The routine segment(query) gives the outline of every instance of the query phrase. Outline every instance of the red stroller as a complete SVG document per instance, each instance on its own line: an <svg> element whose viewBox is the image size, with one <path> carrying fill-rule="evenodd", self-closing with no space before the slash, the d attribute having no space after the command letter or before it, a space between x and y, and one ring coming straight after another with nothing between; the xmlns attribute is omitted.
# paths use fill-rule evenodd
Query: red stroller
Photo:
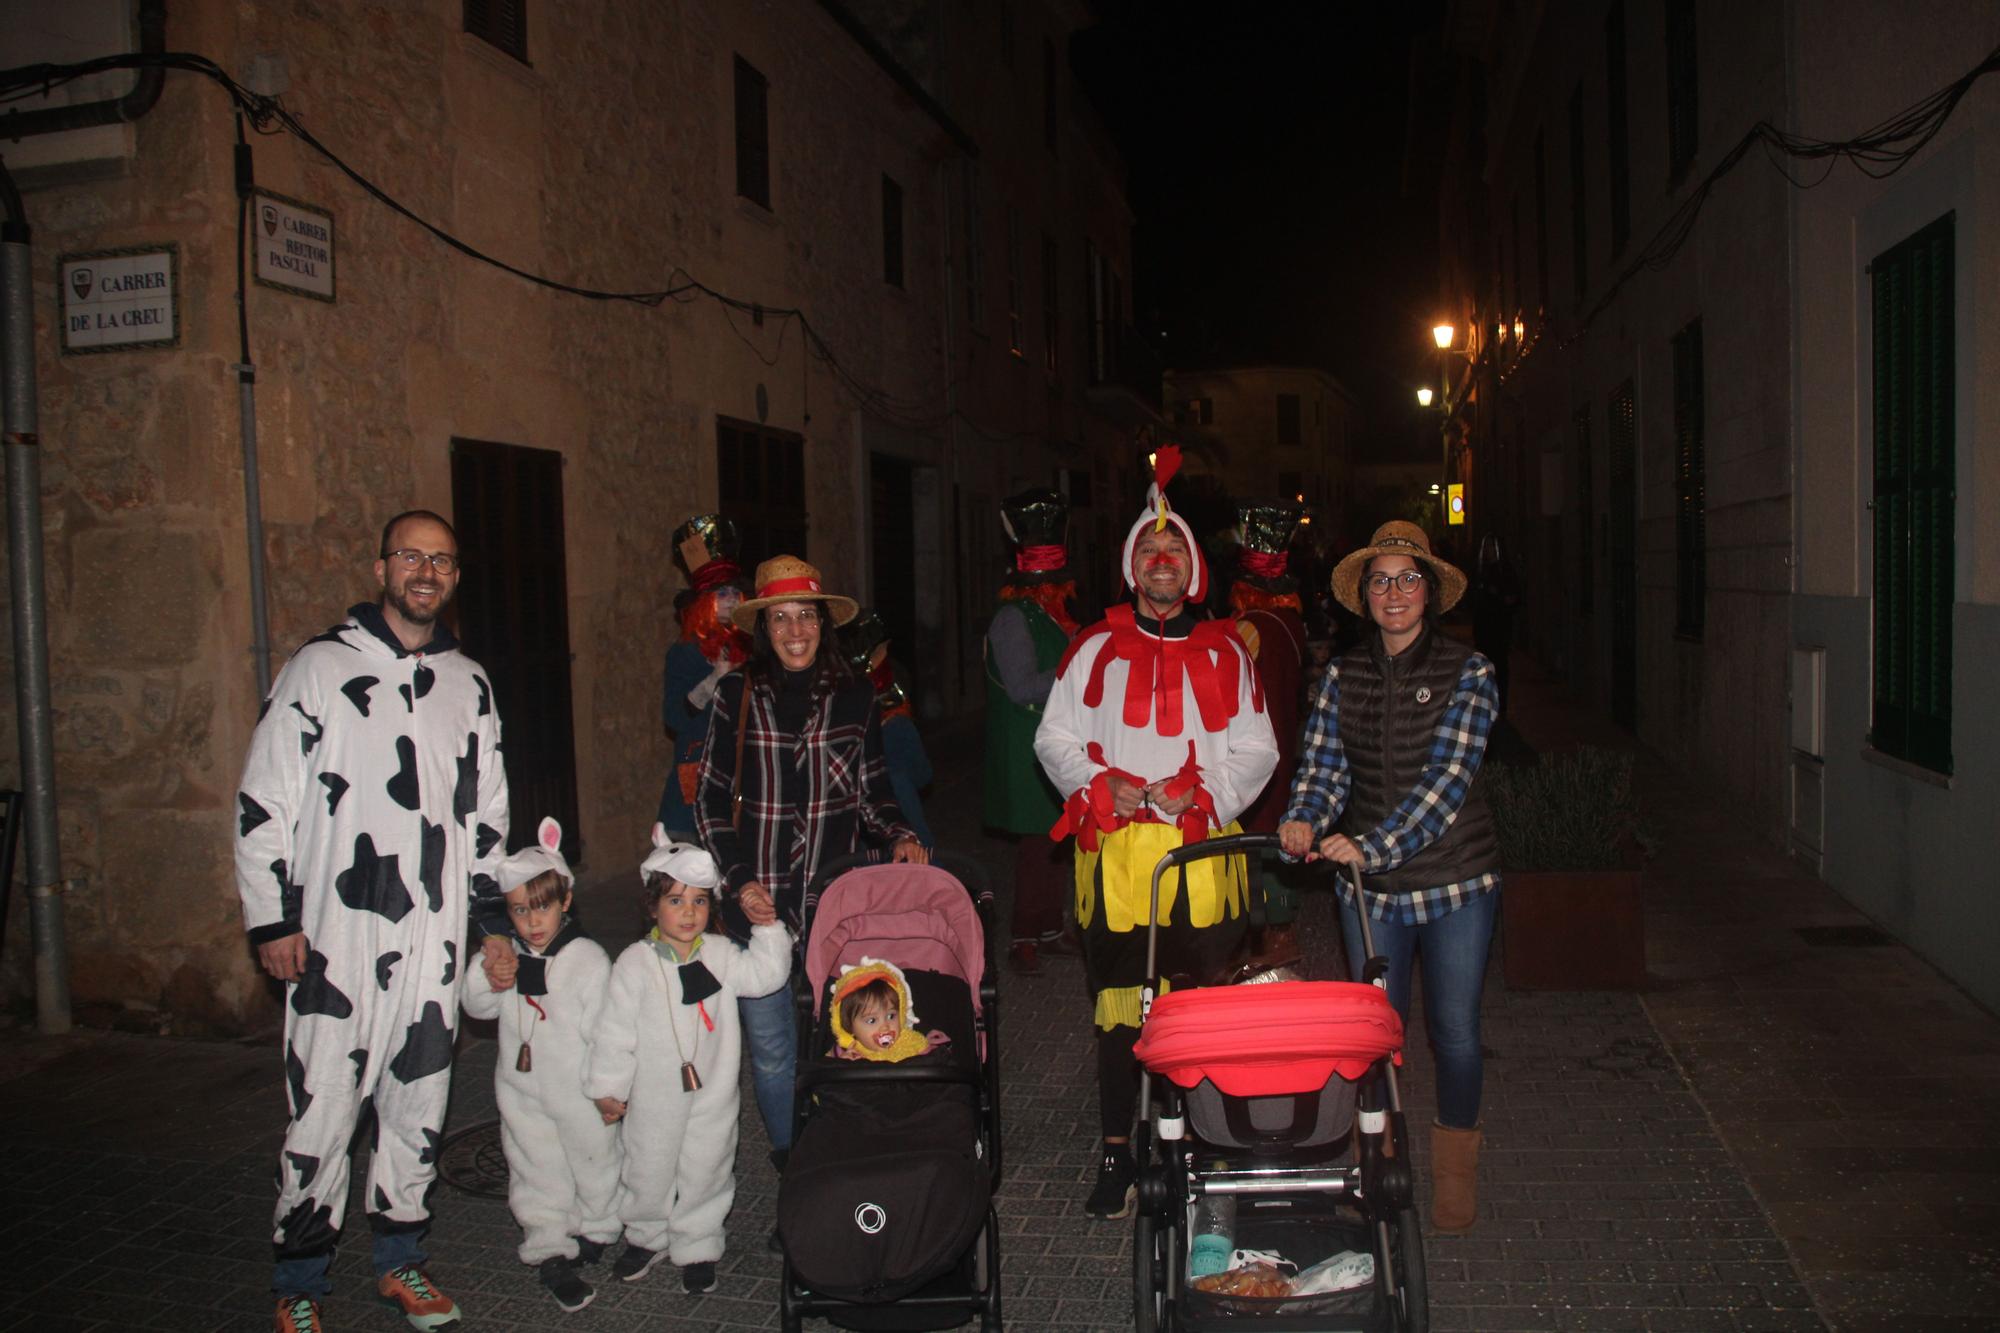
<svg viewBox="0 0 2000 1333"><path fill-rule="evenodd" d="M1369 957L1364 983L1294 981L1177 991L1158 997L1157 929L1148 929L1148 988L1142 996L1140 1124L1133 1139L1139 1179L1134 1250L1135 1327L1142 1332L1234 1328L1415 1333L1428 1327L1427 1292L1407 1133L1394 1069L1401 1059L1402 1023L1387 998L1363 913L1364 954ZM1197 858L1277 848L1270 835L1235 835L1183 847L1162 858L1152 877L1155 912L1163 873ZM1198 1239L1221 1257L1200 1265L1218 1273L1198 1286L1189 1274Z"/></svg>

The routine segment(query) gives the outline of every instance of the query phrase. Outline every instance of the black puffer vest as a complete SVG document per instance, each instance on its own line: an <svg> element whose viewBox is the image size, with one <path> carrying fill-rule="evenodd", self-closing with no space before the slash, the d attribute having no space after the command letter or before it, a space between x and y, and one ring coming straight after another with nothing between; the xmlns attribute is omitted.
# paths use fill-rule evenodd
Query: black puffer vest
<svg viewBox="0 0 2000 1333"><path fill-rule="evenodd" d="M1472 650L1430 628L1397 657L1384 656L1379 633L1366 633L1364 643L1341 656L1338 730L1351 771L1353 788L1337 829L1354 839L1374 829L1388 817L1417 782L1431 754L1437 726L1448 707ZM1442 837L1393 870L1365 877L1366 886L1374 892L1406 894L1464 881L1498 868L1497 843L1489 811L1475 786Z"/></svg>

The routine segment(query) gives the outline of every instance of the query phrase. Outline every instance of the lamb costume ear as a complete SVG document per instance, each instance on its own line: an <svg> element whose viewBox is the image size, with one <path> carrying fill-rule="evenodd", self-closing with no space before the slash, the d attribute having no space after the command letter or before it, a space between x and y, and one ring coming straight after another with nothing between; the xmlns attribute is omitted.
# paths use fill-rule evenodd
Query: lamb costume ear
<svg viewBox="0 0 2000 1333"><path fill-rule="evenodd" d="M562 828L553 817L545 817L537 828L535 843L510 855L502 862L498 877L501 892L505 893L526 884L547 871L555 871L570 885L574 885L574 876L561 852Z"/></svg>
<svg viewBox="0 0 2000 1333"><path fill-rule="evenodd" d="M711 855L695 844L674 842L661 824L655 823L652 833L653 851L645 858L640 868L642 879L658 873L689 887L714 890L721 881L721 875Z"/></svg>

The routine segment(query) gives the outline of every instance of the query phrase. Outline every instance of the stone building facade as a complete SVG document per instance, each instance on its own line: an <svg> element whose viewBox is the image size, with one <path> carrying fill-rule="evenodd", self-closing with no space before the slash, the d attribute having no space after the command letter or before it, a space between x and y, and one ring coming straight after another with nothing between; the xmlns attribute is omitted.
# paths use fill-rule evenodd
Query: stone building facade
<svg viewBox="0 0 2000 1333"><path fill-rule="evenodd" d="M249 134L257 185L335 215L335 300L247 287L273 663L374 590L369 568L385 516L418 505L455 517L466 549L459 628L518 715L505 717L516 800L566 806L589 873L615 872L641 849L671 754L659 721L660 661L673 636L671 530L684 516L722 505L749 513L766 544L801 545L834 586L896 611L909 638L957 645L958 657L920 672L927 714L954 713L978 695L975 653L999 554L992 498L1081 470L1107 494L1132 478L1147 418L1092 408L1082 253L1130 276L1122 170L1067 81L1068 6L1008 5L1018 61L972 31L917 43L952 80L899 63L896 17L795 0L526 4L518 48L469 32L453 0L361 6L169 0L167 49L202 53L241 79L253 68L326 146L409 210L494 260L583 289L674 294L655 303L590 299L536 285L457 251L378 202L293 136ZM31 170L10 150L34 233L43 480L60 823L73 989L78 1006L126 1007L190 1029L241 1029L276 1012L241 937L230 864L233 788L257 710L238 405L236 128L221 88L178 71L137 124L70 149L52 135ZM67 355L58 347L57 255L169 243L177 248L181 337L173 348ZM1059 339L1059 365L1035 374L992 353L1009 283L1022 321ZM1064 267L1045 285L1039 244L1005 266L1007 220L1017 211ZM17 915L2 976L25 991L25 935ZM981 82L1007 78L1034 96L983 96ZM762 148L762 191L745 181L745 154ZM0 722L0 755L14 755L12 710Z"/></svg>
<svg viewBox="0 0 2000 1333"><path fill-rule="evenodd" d="M1332 373L1309 367L1249 366L1208 369L1173 369L1167 373L1165 392L1177 429L1191 441L1190 474L1214 474L1228 492L1240 499L1283 496L1306 504L1330 532L1343 532L1350 497L1356 411L1353 397Z"/></svg>

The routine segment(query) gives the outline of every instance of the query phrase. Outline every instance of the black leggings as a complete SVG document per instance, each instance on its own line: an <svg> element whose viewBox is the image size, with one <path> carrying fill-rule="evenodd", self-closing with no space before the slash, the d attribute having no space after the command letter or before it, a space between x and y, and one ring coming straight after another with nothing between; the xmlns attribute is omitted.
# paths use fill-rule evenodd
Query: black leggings
<svg viewBox="0 0 2000 1333"><path fill-rule="evenodd" d="M1139 1028L1120 1026L1097 1033L1097 1052L1101 1129L1104 1138L1126 1138L1131 1131L1138 1094L1138 1063L1134 1054L1134 1047L1139 1036Z"/></svg>

